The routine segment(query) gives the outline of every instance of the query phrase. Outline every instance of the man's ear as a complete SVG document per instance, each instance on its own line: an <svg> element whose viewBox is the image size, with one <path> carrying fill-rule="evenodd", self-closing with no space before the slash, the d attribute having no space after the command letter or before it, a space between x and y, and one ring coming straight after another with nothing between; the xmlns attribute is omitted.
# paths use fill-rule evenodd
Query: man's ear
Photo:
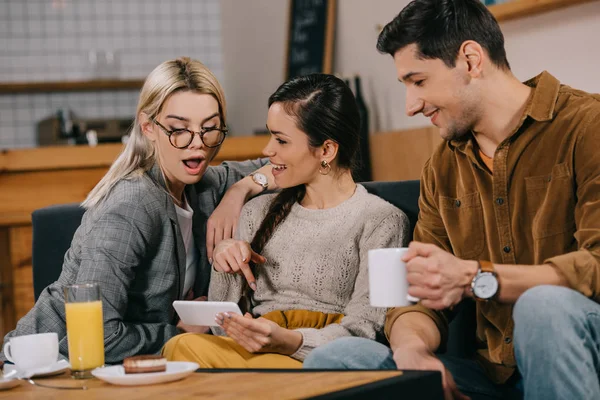
<svg viewBox="0 0 600 400"><path fill-rule="evenodd" d="M485 51L480 44L472 40L466 40L461 46L459 50L458 61L463 63L466 72L473 78L482 76Z"/></svg>
<svg viewBox="0 0 600 400"><path fill-rule="evenodd" d="M321 159L326 161L330 163L336 158L339 147L338 143L332 140L329 139L325 141L321 147Z"/></svg>
<svg viewBox="0 0 600 400"><path fill-rule="evenodd" d="M149 140L153 142L157 140L156 134L156 130L154 128L154 123L150 117L144 112L140 112L138 119L140 126L141 131Z"/></svg>

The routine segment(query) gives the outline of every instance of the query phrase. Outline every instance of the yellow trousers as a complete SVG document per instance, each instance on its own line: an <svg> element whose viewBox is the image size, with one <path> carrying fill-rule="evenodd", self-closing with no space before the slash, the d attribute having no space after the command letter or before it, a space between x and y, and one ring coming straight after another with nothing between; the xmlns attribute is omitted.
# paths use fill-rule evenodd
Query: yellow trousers
<svg viewBox="0 0 600 400"><path fill-rule="evenodd" d="M250 353L231 338L206 334L199 334L187 333L176 336L168 341L161 352L170 361L190 361L197 362L201 368L282 369L302 368L302 363L286 355L274 353ZM304 310L290 310L286 311L274 311L266 314L262 317L270 320L287 329L308 328L320 329L332 323L339 323L344 316L340 314L328 314Z"/></svg>

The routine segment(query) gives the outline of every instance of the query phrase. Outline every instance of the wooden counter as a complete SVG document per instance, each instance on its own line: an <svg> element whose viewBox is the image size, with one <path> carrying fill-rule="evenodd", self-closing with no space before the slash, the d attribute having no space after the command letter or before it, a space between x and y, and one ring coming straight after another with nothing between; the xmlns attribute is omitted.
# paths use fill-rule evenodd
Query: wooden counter
<svg viewBox="0 0 600 400"><path fill-rule="evenodd" d="M372 175L373 181L395 181L419 179L424 165L435 149L443 140L440 136L438 127L433 126L397 131L382 132L371 135L370 140L370 148Z"/></svg>
<svg viewBox="0 0 600 400"><path fill-rule="evenodd" d="M32 239L31 214L34 210L51 205L83 201L87 194L101 178L122 149L122 144L104 144L94 148L85 146L63 146L27 149L5 150L0 152L0 331L0 337L15 327L17 321L30 310L34 303L32 276ZM262 157L262 150L268 140L268 136L253 136L249 137L228 138L214 161L217 164L224 160L244 160Z"/></svg>

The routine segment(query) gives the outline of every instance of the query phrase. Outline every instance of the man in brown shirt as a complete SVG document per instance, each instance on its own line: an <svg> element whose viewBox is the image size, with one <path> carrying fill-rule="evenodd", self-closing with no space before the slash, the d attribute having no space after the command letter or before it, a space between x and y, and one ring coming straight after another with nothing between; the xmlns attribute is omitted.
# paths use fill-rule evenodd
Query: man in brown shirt
<svg viewBox="0 0 600 400"><path fill-rule="evenodd" d="M446 398L463 398L465 392L473 398L505 397L590 399L600 397L600 235L600 98L565 86L546 71L523 84L514 77L507 62L502 33L492 14L477 0L415 0L384 28L378 40L378 49L393 56L399 80L407 86L407 115L423 114L435 124L446 141L436 150L424 168L421 181L420 215L406 259L410 294L421 299L418 305L389 310L385 329L392 350L384 350L382 345L353 338L318 349L305 362L306 367L430 369L442 370ZM444 347L452 308L468 297L477 300L477 360L435 357L434 352Z"/></svg>

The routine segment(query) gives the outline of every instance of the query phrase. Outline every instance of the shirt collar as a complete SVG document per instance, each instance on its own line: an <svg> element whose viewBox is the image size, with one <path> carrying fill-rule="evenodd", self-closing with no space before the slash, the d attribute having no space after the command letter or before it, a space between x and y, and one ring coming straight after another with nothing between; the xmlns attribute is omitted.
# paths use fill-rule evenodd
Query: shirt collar
<svg viewBox="0 0 600 400"><path fill-rule="evenodd" d="M533 89L528 105L525 111L525 116L528 116L538 122L549 121L553 119L556 104L560 87L560 81L548 72L545 71L523 83ZM475 154L478 147L475 143L472 133L467 141L452 141L448 142L449 148L458 150L469 155L475 162Z"/></svg>
<svg viewBox="0 0 600 400"><path fill-rule="evenodd" d="M556 105L560 88L560 81L546 71L543 71L542 73L523 83L533 88L532 98L526 114L538 122L549 121L553 119Z"/></svg>

